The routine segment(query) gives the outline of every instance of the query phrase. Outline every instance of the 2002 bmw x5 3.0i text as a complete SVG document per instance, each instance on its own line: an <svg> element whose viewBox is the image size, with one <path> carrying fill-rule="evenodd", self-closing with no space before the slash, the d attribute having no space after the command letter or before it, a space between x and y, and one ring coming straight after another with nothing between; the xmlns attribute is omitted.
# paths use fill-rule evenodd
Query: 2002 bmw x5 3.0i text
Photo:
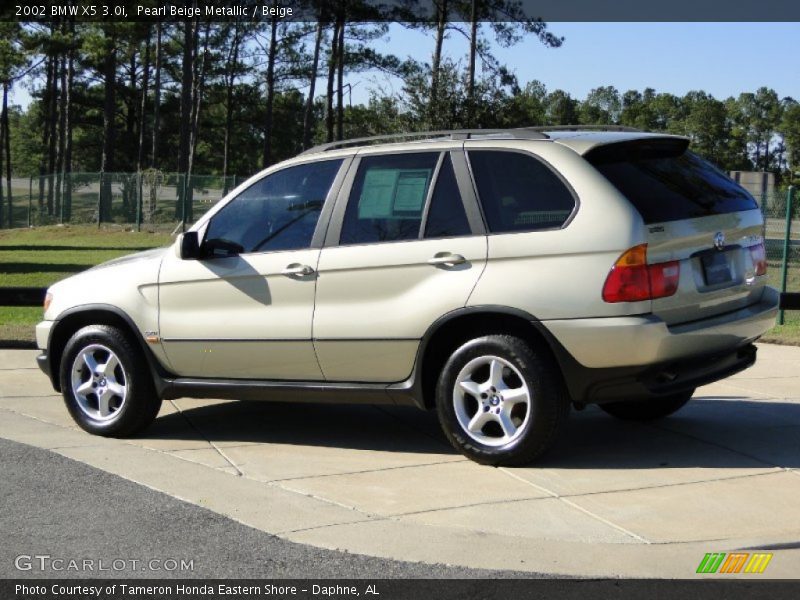
<svg viewBox="0 0 800 600"><path fill-rule="evenodd" d="M689 151L686 138L630 130L528 129L453 131L335 143L315 148L256 175L229 194L170 247L114 260L57 283L48 290L44 320L37 327L39 362L80 427L99 435L127 436L143 429L157 416L162 399L185 397L410 404L437 411L446 436L461 453L483 464L518 464L532 461L550 447L564 426L570 407L594 403L618 418L647 420L667 416L688 402L696 387L728 376L754 364L756 339L774 324L779 294L767 286L762 214L753 198L725 174Z"/></svg>

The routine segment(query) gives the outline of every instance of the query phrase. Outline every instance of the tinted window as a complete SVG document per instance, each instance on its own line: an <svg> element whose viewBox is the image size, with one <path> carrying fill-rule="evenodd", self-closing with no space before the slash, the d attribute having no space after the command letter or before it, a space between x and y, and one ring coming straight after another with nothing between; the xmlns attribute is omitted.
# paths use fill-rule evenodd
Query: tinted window
<svg viewBox="0 0 800 600"><path fill-rule="evenodd" d="M426 222L425 238L446 237L469 235L471 232L457 184L453 167L449 154L446 154L437 178Z"/></svg>
<svg viewBox="0 0 800 600"><path fill-rule="evenodd" d="M349 198L340 239L340 244L353 244L412 239L419 237L422 214L431 180L439 156L438 152L421 154L404 154L364 157L361 161Z"/></svg>
<svg viewBox="0 0 800 600"><path fill-rule="evenodd" d="M694 154L685 150L686 142L616 144L596 151L585 156L637 209L646 223L656 223L735 212L757 208L755 200L726 174Z"/></svg>
<svg viewBox="0 0 800 600"><path fill-rule="evenodd" d="M206 244L213 240L224 240L243 247L243 252L255 252L307 248L310 244L324 201L343 160L332 160L301 165L284 169L263 178L238 195L212 218L205 237Z"/></svg>
<svg viewBox="0 0 800 600"><path fill-rule="evenodd" d="M469 157L480 199L489 229L492 233L505 232L528 231L556 228L564 224L574 209L575 203L573 196L556 174L542 162L528 155L514 152L486 151L469 151Z"/></svg>

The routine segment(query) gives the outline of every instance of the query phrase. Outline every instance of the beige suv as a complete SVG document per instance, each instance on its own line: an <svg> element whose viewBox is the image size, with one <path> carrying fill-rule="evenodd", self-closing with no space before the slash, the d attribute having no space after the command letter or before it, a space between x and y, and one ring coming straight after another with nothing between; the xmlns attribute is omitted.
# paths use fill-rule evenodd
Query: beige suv
<svg viewBox="0 0 800 600"><path fill-rule="evenodd" d="M37 327L40 363L80 427L99 435L126 436L141 430L157 416L162 399L181 397L292 401L386 403L436 409L446 436L459 451L482 464L517 464L532 461L550 447L564 426L570 408L593 403L623 419L654 419L674 413L690 399L696 387L728 376L754 364L756 339L774 324L778 294L767 286L762 214L751 196L720 171L687 150L686 138L624 130L530 129L436 132L393 139L356 140L318 147L260 173L230 193L169 248L137 254L101 265L58 283L49 290L44 320Z"/></svg>

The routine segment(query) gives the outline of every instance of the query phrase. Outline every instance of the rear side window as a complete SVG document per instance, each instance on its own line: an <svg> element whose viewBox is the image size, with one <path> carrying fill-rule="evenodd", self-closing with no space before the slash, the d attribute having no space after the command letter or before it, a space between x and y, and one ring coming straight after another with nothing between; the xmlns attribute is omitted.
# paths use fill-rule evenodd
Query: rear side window
<svg viewBox="0 0 800 600"><path fill-rule="evenodd" d="M757 204L750 194L736 183L726 174L691 152L685 151L686 141L617 144L600 148L587 154L586 159L598 169L635 207L647 224L687 219L757 209Z"/></svg>
<svg viewBox="0 0 800 600"><path fill-rule="evenodd" d="M529 155L515 152L473 150L468 153L480 200L489 229L493 233L529 231L557 228L561 227L568 219L575 207L575 200L571 192L554 172L542 162Z"/></svg>
<svg viewBox="0 0 800 600"><path fill-rule="evenodd" d="M363 157L361 161L349 198L340 238L340 244L362 244L389 241L415 239L419 237L423 211L434 171L440 153L418 153Z"/></svg>

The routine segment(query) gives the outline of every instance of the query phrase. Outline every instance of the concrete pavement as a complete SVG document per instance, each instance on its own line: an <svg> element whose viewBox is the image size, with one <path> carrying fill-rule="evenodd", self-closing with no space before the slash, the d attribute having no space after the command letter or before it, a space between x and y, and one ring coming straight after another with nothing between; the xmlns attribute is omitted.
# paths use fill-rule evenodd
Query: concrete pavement
<svg viewBox="0 0 800 600"><path fill-rule="evenodd" d="M472 567L595 577L692 577L704 553L764 548L776 554L762 577L796 578L800 573L800 348L762 344L756 366L725 381L698 389L694 400L675 416L649 426L620 422L593 408L572 414L568 434L544 462L525 468L491 468L473 464L454 452L441 435L434 414L396 407L323 406L190 400L165 402L158 420L141 438L121 441L90 436L74 427L60 399L34 364L35 351L0 350L0 437L44 448L180 498L288 540L379 557Z"/></svg>

